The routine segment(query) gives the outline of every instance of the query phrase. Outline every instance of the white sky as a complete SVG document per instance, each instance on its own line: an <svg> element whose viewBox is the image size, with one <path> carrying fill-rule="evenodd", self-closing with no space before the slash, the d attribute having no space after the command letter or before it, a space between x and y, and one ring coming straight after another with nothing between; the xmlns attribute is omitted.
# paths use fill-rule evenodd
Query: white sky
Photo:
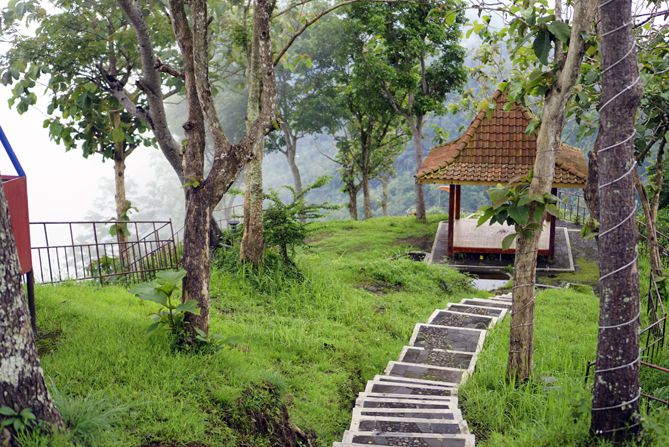
<svg viewBox="0 0 669 447"><path fill-rule="evenodd" d="M31 221L73 220L84 219L91 210L114 209L114 191L110 191L104 203L100 203L102 195L98 185L113 185L113 165L110 161L103 163L100 156L93 156L85 159L77 149L69 152L49 139L48 130L41 127L45 117L35 106L21 116L6 104L10 94L9 87L0 86L0 124L5 132L28 178L29 208ZM137 187L144 187L153 174L155 164L166 164L158 150L140 148L127 161L127 178L132 178ZM0 150L0 172L13 175L16 173L3 150Z"/></svg>

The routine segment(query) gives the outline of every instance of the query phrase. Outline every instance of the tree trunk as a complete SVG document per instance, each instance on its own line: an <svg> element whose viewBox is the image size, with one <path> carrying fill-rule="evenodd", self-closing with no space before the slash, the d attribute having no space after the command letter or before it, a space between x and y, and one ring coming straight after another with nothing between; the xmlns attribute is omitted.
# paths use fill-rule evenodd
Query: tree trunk
<svg viewBox="0 0 669 447"><path fill-rule="evenodd" d="M303 189L301 174L298 166L296 160L296 151L297 153L296 141L295 144L287 146L285 155L293 177L294 183L295 192L298 196L302 193Z"/></svg>
<svg viewBox="0 0 669 447"><path fill-rule="evenodd" d="M244 213L243 234L240 249L240 260L257 266L262 263L264 250L263 202L262 169L262 153L264 145L260 141L256 150L256 158L252 160L247 164L246 171L246 186L244 198Z"/></svg>
<svg viewBox="0 0 669 447"><path fill-rule="evenodd" d="M127 245L128 241L128 229L127 224L121 222L126 220L128 211L127 206L127 202L125 186L125 152L123 142L116 143L114 158L115 201L116 213L116 236L119 247L119 256L122 270L131 263ZM120 125L120 113L118 119Z"/></svg>
<svg viewBox="0 0 669 447"><path fill-rule="evenodd" d="M412 122L410 126L412 134L414 146L415 164L416 165L415 169L416 175L422 164L423 158L422 129L423 119L421 115L420 117L416 117L414 122ZM415 181L416 209L416 218L419 222L426 223L427 221L423 185Z"/></svg>
<svg viewBox="0 0 669 447"><path fill-rule="evenodd" d="M540 231L535 231L529 238L518 236L516 243L516 250L514 262L513 289L513 304L511 325L509 354L507 364L507 377L510 382L520 383L526 381L531 375L533 359L534 309L536 270L536 265L538 252L537 248L540 235Z"/></svg>
<svg viewBox="0 0 669 447"><path fill-rule="evenodd" d="M206 190L189 188L186 194L186 215L184 224L183 261L183 267L188 273L184 281L183 296L183 301L197 300L199 309L199 316L187 312L186 316L187 328L194 336L198 329L208 334L209 314L210 253L209 243L211 211L209 205L209 198Z"/></svg>
<svg viewBox="0 0 669 447"><path fill-rule="evenodd" d="M350 217L354 220L358 220L357 197L358 192L357 189L349 188L348 191L349 198L348 207Z"/></svg>
<svg viewBox="0 0 669 447"><path fill-rule="evenodd" d="M634 171L634 182L644 214L646 222L646 231L647 243L649 254L651 271L656 278L663 277L663 271L661 259L660 249L657 236L656 219L656 213L653 212L653 208L648 197L646 189L642 183L637 173Z"/></svg>
<svg viewBox="0 0 669 447"><path fill-rule="evenodd" d="M20 270L14 237L10 225L8 208L4 193L0 186L0 267L0 329L0 407L7 406L18 412L29 407L37 419L59 427L63 427L63 422L48 392L34 342L34 336L30 322L30 317L20 282Z"/></svg>
<svg viewBox="0 0 669 447"><path fill-rule="evenodd" d="M598 239L600 276L600 308L599 331L592 406L591 431L594 435L621 444L635 438L641 429L640 411L639 352L639 274L637 264L637 233L634 219L636 207L632 172L635 168L633 140L628 137L634 133L634 121L641 94L634 38L631 31L631 0L615 0L610 2L603 2L600 10L602 70L600 117L601 146L598 150L599 181L598 185L600 228Z"/></svg>
<svg viewBox="0 0 669 447"><path fill-rule="evenodd" d="M569 49L568 54L561 53L561 59L554 61L563 67L558 73L556 82L546 96L537 139L536 157L533 169L533 176L529 190L530 196L541 196L550 193L553 183L556 153L560 146L566 104L578 76L585 48L582 36L590 29L597 1L585 0L575 6ZM513 304L511 322L511 342L507 366L507 379L516 383L523 383L529 379L532 367L536 265L539 238L541 230L526 233L519 233L516 241L517 250L514 262L514 275ZM530 204L530 223L543 224L544 216L536 223L533 218L535 206Z"/></svg>
<svg viewBox="0 0 669 447"><path fill-rule="evenodd" d="M243 234L240 247L240 261L258 266L262 263L264 252L263 199L262 164L264 147L262 135L259 135L253 149L254 158L249 161L246 167L246 187L244 197L244 213ZM254 42L250 55L247 72L248 91L247 114L247 131L260 114L261 85L260 78L260 61L256 43ZM255 35L254 39L259 38Z"/></svg>
<svg viewBox="0 0 669 447"><path fill-rule="evenodd" d="M370 193L369 176L367 172L363 172L362 175L363 204L364 212L364 218L368 219L372 217L372 213Z"/></svg>
<svg viewBox="0 0 669 447"><path fill-rule="evenodd" d="M388 183L389 183L387 179L383 179L381 183L382 183L382 197L381 204L383 216L388 216Z"/></svg>

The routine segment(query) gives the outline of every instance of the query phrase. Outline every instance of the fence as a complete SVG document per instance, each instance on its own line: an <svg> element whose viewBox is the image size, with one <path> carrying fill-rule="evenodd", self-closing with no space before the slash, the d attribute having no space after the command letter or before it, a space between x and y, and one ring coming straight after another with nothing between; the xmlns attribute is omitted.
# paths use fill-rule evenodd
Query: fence
<svg viewBox="0 0 669 447"><path fill-rule="evenodd" d="M569 221L579 224L583 224L590 215L589 210L585 201L582 191L566 191L562 190L558 192L559 203L558 201L559 218L565 221Z"/></svg>
<svg viewBox="0 0 669 447"><path fill-rule="evenodd" d="M95 280L103 284L123 280L131 282L136 281L144 281L153 277L157 271L174 269L178 268L179 261L175 239L171 221L135 221L127 222L105 221L79 221L75 222L31 222L32 253L36 282L50 284L73 280ZM110 231L113 225L124 224L127 228L130 235L125 242L118 236L112 237Z"/></svg>

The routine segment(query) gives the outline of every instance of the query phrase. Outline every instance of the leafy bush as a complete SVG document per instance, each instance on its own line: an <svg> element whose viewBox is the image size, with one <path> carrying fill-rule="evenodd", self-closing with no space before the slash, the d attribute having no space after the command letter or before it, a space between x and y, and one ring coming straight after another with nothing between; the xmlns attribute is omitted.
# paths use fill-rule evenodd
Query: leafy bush
<svg viewBox="0 0 669 447"><path fill-rule="evenodd" d="M296 247L305 246L305 241L309 231L307 226L309 221L323 217L325 211L337 209L339 207L328 203L314 204L308 204L305 197L310 191L320 188L331 181L330 177L325 176L318 178L315 182L308 186L299 194L290 186L284 187L292 193L292 201L283 203L277 191L271 191L264 197L270 202L264 213L265 243L267 249L277 249L286 264L293 264L293 258Z"/></svg>

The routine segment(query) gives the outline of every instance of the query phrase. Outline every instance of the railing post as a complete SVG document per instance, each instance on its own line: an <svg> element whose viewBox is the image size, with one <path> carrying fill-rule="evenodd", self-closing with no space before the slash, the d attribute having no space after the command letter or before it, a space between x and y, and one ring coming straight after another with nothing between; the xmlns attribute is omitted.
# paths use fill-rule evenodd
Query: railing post
<svg viewBox="0 0 669 447"><path fill-rule="evenodd" d="M97 261L95 261L99 264L97 265L99 280L101 285L103 285L104 284L102 274L100 255L98 242L97 231L97 227L95 222L93 222L94 238L96 251ZM91 264L92 266L92 261Z"/></svg>

